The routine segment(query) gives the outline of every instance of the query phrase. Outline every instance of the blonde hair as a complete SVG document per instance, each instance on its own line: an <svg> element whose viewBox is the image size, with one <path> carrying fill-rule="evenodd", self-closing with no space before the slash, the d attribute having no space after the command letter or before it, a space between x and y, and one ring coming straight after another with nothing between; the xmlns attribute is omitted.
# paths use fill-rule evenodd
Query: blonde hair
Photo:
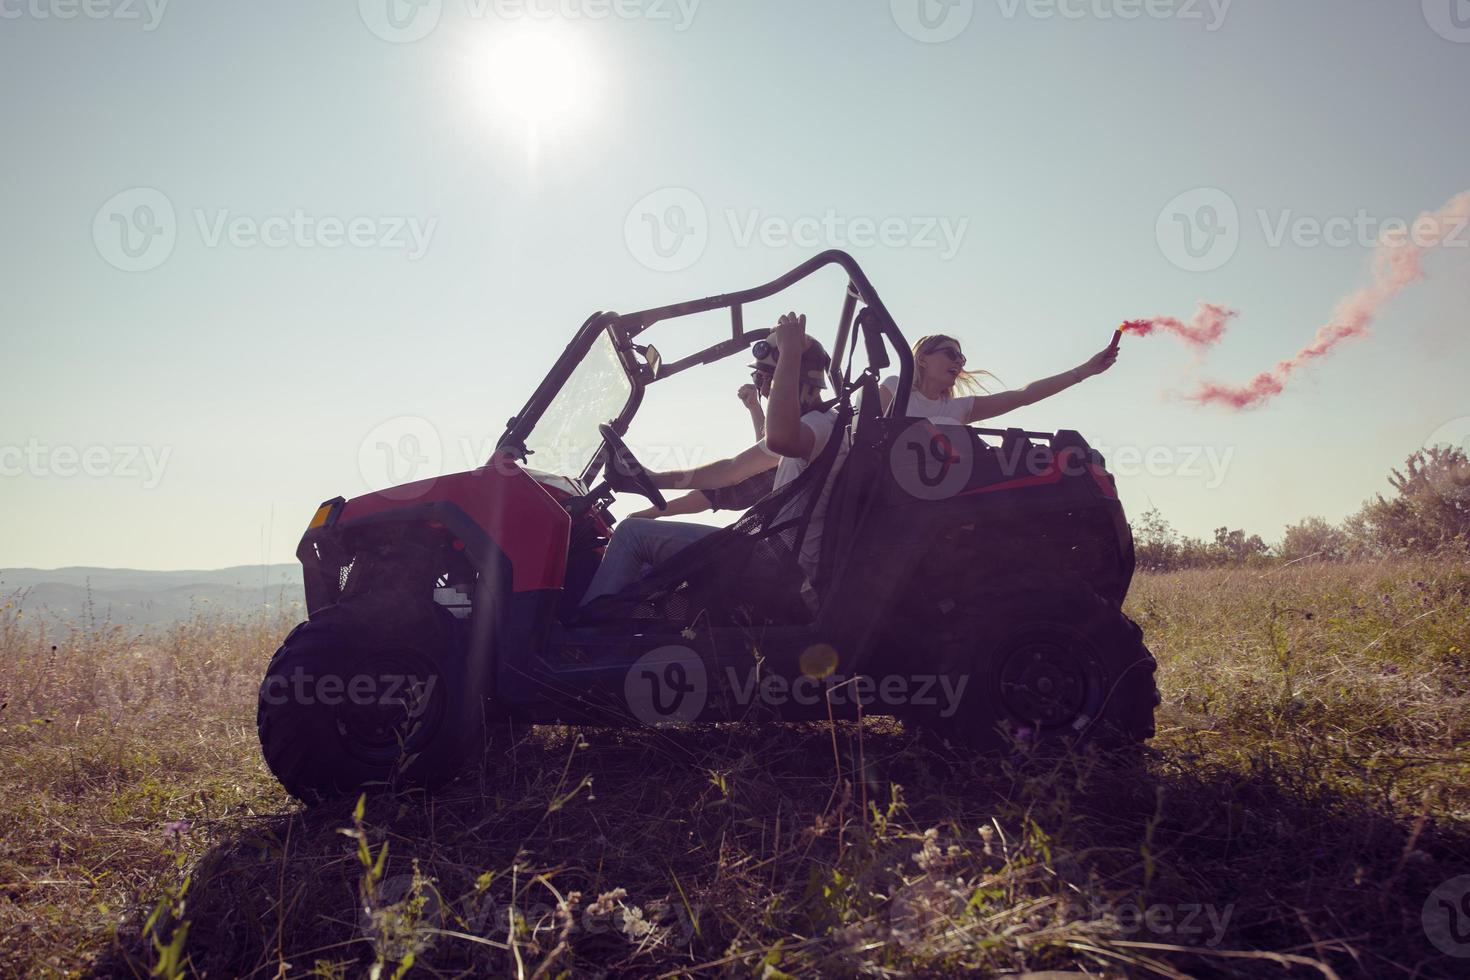
<svg viewBox="0 0 1470 980"><path fill-rule="evenodd" d="M981 383L980 378L985 377L1004 387L992 373L983 370L975 371L961 369L954 385L954 393L965 394L988 394L989 390ZM912 351L916 367L916 382L917 380L917 361L920 356L932 353L942 344L946 342L953 344L958 349L963 348L958 340L948 335L937 334L924 336L918 339L913 346Z"/></svg>

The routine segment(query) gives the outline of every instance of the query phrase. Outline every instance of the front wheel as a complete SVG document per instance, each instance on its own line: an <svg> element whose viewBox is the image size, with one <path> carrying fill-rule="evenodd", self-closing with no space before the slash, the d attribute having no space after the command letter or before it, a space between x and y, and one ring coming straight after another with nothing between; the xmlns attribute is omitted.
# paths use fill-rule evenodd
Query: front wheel
<svg viewBox="0 0 1470 980"><path fill-rule="evenodd" d="M466 681L466 666L454 640L454 617L433 603L384 603L366 595L323 610L294 629L271 660L259 692L257 724L264 760L290 794L310 804L374 787L436 785L454 776L468 759L482 729L481 697Z"/></svg>
<svg viewBox="0 0 1470 980"><path fill-rule="evenodd" d="M1156 662L1142 641L1141 631L1130 619L1081 582L1058 579L1032 583L995 593L971 608L956 613L953 625L941 635L939 658L952 690L963 691L941 714L924 719L948 736L980 749L1007 749L1028 744L1126 746L1152 738L1159 696L1155 681Z"/></svg>

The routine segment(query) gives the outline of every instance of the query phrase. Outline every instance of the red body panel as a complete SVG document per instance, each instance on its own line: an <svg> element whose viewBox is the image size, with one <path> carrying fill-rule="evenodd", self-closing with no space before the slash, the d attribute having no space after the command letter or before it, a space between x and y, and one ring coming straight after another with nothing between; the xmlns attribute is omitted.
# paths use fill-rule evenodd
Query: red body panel
<svg viewBox="0 0 1470 980"><path fill-rule="evenodd" d="M336 522L341 527L363 518L437 501L451 502L472 519L508 557L512 570L512 591L519 592L564 587L571 518L548 489L535 481L519 464L499 452L485 466L475 470L432 478L353 498L346 503Z"/></svg>

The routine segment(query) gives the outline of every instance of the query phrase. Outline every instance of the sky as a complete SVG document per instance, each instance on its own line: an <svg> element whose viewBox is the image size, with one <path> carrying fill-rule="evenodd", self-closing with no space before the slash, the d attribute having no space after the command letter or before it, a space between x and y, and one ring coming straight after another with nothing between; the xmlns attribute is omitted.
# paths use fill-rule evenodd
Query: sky
<svg viewBox="0 0 1470 980"><path fill-rule="evenodd" d="M640 309L763 283L828 246L853 252L909 339L940 331L960 337L971 360L1013 387L1081 364L1126 317L1189 316L1201 299L1240 311L1224 341L1203 356L1165 335L1129 339L1114 370L1000 421L1033 429L1078 428L1108 456L1130 515L1156 505L1179 530L1204 536L1223 524L1278 539L1284 525L1312 514L1336 521L1354 511L1417 446L1469 435L1470 229L1426 257L1427 278L1388 302L1371 331L1297 374L1284 394L1251 411L1196 405L1180 396L1201 379L1240 383L1304 346L1344 296L1366 284L1380 228L1437 209L1470 186L1470 3L1465 0L784 0L348 0L214 4L172 0L0 0L1 159L0 314L0 567L88 565L167 569L288 561L317 503L428 474L474 468L589 313ZM750 443L749 423L735 398L745 362L730 360L649 395L629 437L651 466L720 458ZM826 278L797 297L815 335L830 341L842 284ZM652 337L670 355L713 341L725 325L709 321Z"/></svg>

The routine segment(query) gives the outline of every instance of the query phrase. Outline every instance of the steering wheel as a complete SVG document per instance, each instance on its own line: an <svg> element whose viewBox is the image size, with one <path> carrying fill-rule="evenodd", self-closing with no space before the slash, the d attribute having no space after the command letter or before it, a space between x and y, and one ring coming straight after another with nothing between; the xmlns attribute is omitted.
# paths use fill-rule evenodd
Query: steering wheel
<svg viewBox="0 0 1470 980"><path fill-rule="evenodd" d="M667 510L667 501L642 464L635 458L622 439L609 424L600 424L599 430L609 450L609 456L606 464L605 475L608 485L617 491L638 493L646 497L661 511Z"/></svg>

